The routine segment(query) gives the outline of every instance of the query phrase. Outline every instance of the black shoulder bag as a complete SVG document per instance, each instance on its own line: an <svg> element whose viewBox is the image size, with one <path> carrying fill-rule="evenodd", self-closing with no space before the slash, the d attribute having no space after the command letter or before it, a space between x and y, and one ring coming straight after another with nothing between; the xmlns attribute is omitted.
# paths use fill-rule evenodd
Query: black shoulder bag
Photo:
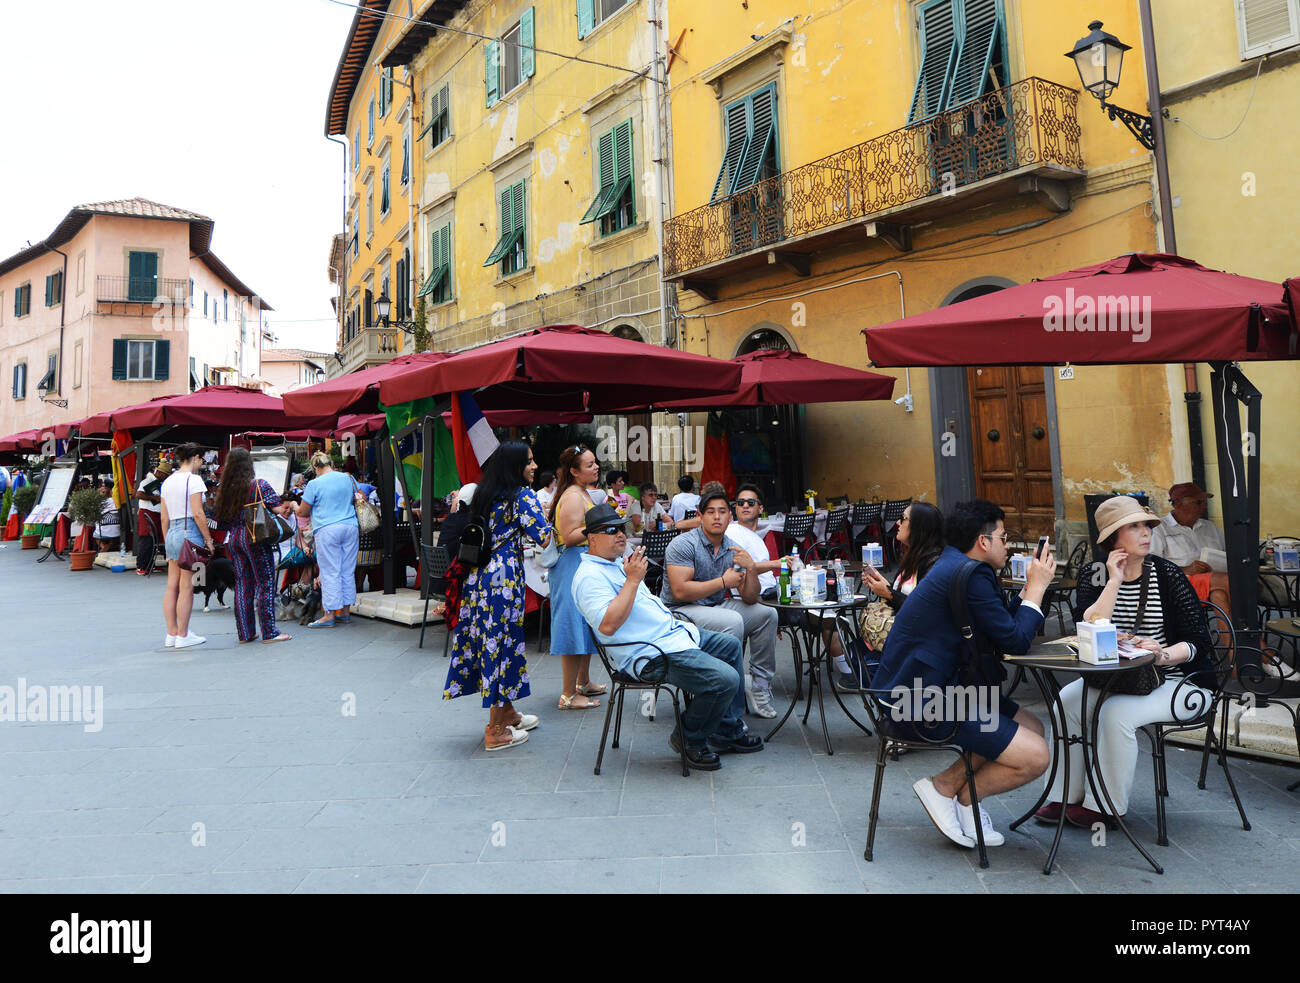
<svg viewBox="0 0 1300 983"><path fill-rule="evenodd" d="M981 562L967 558L956 572L950 582L948 597L949 609L953 623L962 639L963 656L959 669L959 680L963 685L999 683L1005 678L1005 671L996 652L981 652L976 640L967 602L967 591L971 577Z"/></svg>
<svg viewBox="0 0 1300 983"><path fill-rule="evenodd" d="M506 523L512 528L499 542L491 543L489 522L491 513L486 517L475 516L470 519L461 536L457 557L469 570L476 570L483 567L489 560L494 549L502 544L512 536L517 536L520 532L515 526L515 516L513 502Z"/></svg>
<svg viewBox="0 0 1300 983"><path fill-rule="evenodd" d="M1127 695L1144 696L1148 695L1160 686L1163 680L1159 670L1153 665L1148 665L1135 670L1124 671L1116 673L1113 682L1108 691L1110 695ZM1133 628L1135 634L1143 622L1149 594L1150 582L1153 575L1153 566L1149 560L1144 562L1137 610ZM1100 689L1106 681L1105 677L1089 682L1095 688Z"/></svg>

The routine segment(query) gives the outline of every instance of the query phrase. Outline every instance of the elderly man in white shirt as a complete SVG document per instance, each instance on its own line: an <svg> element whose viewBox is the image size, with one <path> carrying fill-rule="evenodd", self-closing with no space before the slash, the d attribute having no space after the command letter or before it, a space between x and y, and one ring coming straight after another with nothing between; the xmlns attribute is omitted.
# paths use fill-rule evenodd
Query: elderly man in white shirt
<svg viewBox="0 0 1300 983"><path fill-rule="evenodd" d="M1225 537L1221 529L1203 516L1209 495L1193 482L1181 482L1169 488L1171 512L1162 517L1160 523L1153 531L1150 548L1151 555L1160 556L1178 565L1189 578L1199 597L1210 600L1226 611L1231 609L1226 570ZM1215 551L1214 565L1201 559L1203 550Z"/></svg>

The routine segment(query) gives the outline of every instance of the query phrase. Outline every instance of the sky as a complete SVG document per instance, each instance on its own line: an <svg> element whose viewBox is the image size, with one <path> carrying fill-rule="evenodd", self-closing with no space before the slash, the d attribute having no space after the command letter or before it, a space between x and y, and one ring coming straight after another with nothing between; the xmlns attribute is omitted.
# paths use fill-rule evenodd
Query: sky
<svg viewBox="0 0 1300 983"><path fill-rule="evenodd" d="M2 0L0 7L0 187L7 188L0 214L0 259L45 238L75 204L138 197L198 212L215 220L212 250L238 277L275 309L266 316L281 346L334 352L335 334L327 266L331 236L342 230L343 147L324 136L325 105L354 10L325 0L122 0L65 0L56 4Z"/></svg>

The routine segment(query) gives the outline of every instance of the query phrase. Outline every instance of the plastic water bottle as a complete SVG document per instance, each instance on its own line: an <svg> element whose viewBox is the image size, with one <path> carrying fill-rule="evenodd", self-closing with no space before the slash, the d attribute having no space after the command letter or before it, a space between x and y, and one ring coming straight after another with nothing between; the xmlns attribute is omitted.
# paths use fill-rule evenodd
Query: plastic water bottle
<svg viewBox="0 0 1300 983"><path fill-rule="evenodd" d="M838 556L834 562L834 566L837 584L839 590L846 598L852 596L852 588L848 580L842 560Z"/></svg>

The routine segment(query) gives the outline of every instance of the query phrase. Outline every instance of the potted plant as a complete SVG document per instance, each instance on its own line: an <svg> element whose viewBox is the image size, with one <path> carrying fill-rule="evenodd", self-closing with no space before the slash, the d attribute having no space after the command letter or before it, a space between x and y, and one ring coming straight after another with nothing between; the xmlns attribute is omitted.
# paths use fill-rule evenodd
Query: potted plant
<svg viewBox="0 0 1300 983"><path fill-rule="evenodd" d="M35 484L30 482L13 492L12 499L12 504L18 515L25 518L36 504L38 489ZM22 549L36 549L41 538L39 534L30 535L25 533L21 537Z"/></svg>
<svg viewBox="0 0 1300 983"><path fill-rule="evenodd" d="M72 521L81 523L83 527L74 545L70 555L70 570L90 570L98 551L92 547L92 540L96 527L101 520L107 501L97 489L90 488L73 492L69 498L67 511Z"/></svg>

